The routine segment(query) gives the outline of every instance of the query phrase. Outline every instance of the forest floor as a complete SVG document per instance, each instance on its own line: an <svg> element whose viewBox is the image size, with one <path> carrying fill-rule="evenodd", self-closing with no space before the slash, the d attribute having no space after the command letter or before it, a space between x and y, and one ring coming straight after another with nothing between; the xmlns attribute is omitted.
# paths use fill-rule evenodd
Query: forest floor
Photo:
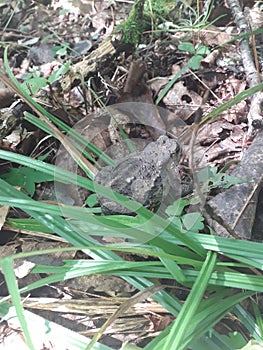
<svg viewBox="0 0 263 350"><path fill-rule="evenodd" d="M43 1L25 1L13 8L13 3L0 5L0 28L1 32L0 69L5 67L4 50L9 43L7 54L8 63L16 79L43 105L43 95L39 95L39 91L47 91L46 109L74 130L89 128L90 132L88 139L103 151L110 148L119 140L109 121L98 126L95 121L104 106L124 106L124 111L132 116L128 123L123 120L118 121L130 139L142 139L143 145L136 144L137 150L156 139L156 130L178 140L183 151L179 166L181 179L192 177L194 172L211 166L218 174L223 168L230 174L252 143L258 130L251 127L250 113L252 101L251 96L232 103L237 96L251 87L240 49L240 41L233 39L240 33L228 7L216 5L205 20L179 1L177 8L167 9L165 18L163 13L155 16L153 6L150 24L138 37L139 44L122 43L122 30L118 26L126 20L132 9L132 1L103 1L76 0L71 1L54 1L48 5ZM48 310L44 302L34 312L56 323L89 337L93 336L107 319L101 310L106 309L114 311L120 303L135 294L136 288L117 276L97 275L80 277L45 286L31 292L28 304L25 297L24 307L32 311L34 298L48 298L56 300L68 299L68 312L60 313ZM159 310L159 304L152 299L147 299L143 306L116 321L101 339L101 343L118 350L123 342L130 341L142 347L172 322L173 318L165 309ZM61 162L66 162L63 156L58 157L59 142L27 121L21 120L1 141L1 149L38 159L61 166ZM0 223L2 227L0 253L1 258L20 252L37 251L71 246L62 239L53 240L41 233L12 230L5 222L7 217L24 218L22 210L9 208L7 212L2 212ZM0 349L15 347L23 349L18 334L4 320L1 324ZM18 100L18 96L0 81L0 106L2 113ZM262 194L259 198L256 219L251 225L249 239L262 240ZM253 37L249 44L254 50L252 55L259 75L262 68L262 34ZM70 251L43 257L43 263L50 259L57 266L67 259L86 258L83 252ZM54 201L51 188L42 184L37 185L32 194L33 198L40 201ZM74 314L69 301L79 300L83 294L97 299L85 307L85 312ZM259 2L250 1L246 5L246 15L253 21L262 23L262 14L259 10ZM87 63L86 58L101 47L110 36L112 45L111 51ZM15 167L11 162L3 162L1 173L4 179L19 176L28 176L24 183L31 183L30 174L10 175L9 171ZM205 194L207 201L219 193L218 180L223 188L224 177L214 177L214 188ZM26 272L19 282L20 289L35 281ZM1 274L0 295L4 297L8 294L4 278ZM135 114L141 112L142 107L147 117L139 122L133 120ZM122 157L122 150L113 147L110 154L116 159ZM65 75L49 80L55 71L64 67ZM230 101L230 106L212 116L213 111ZM177 285L177 297L185 298L185 290ZM69 89L63 86L65 76L70 77ZM137 255L130 254L127 260L136 261ZM85 66L93 64L93 68L86 72ZM51 343L49 349L62 349ZM207 115L211 117L206 122L202 119ZM253 164L247 164L246 168L250 170ZM36 282L41 276L33 275ZM40 256L36 263L41 264ZM108 304L111 295L112 305Z"/></svg>

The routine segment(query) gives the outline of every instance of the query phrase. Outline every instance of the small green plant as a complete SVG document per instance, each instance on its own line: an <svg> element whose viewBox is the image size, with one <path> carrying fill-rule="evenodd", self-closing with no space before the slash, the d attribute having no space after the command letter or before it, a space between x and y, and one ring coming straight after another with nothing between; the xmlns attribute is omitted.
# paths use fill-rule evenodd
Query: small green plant
<svg viewBox="0 0 263 350"><path fill-rule="evenodd" d="M37 93L41 88L43 88L49 84L51 84L58 79L61 75L66 73L69 70L70 66L70 62L67 62L67 63L61 66L61 68L57 71L50 75L48 79L45 78L40 76L40 72L38 70L29 68L29 72L24 74L23 77L24 82L21 85L22 89L27 93L31 95L33 95Z"/></svg>
<svg viewBox="0 0 263 350"><path fill-rule="evenodd" d="M67 50L70 49L70 44L66 42L65 43L61 43L58 45L53 47L52 50L53 51L55 55L61 56L65 56L67 54Z"/></svg>
<svg viewBox="0 0 263 350"><path fill-rule="evenodd" d="M206 167L200 170L197 174L199 180L202 185L202 190L206 192L207 191L209 191L214 188L221 188L226 189L234 185L244 183L250 180L248 179L241 179L227 174L222 171L218 171L218 166L213 166L215 167Z"/></svg>
<svg viewBox="0 0 263 350"><path fill-rule="evenodd" d="M199 44L196 46L195 46L190 42L182 42L182 43L178 45L178 49L187 53L191 55L191 58L189 59L188 64L189 68L193 69L194 70L198 70L200 67L201 62L204 58L206 56L210 53L210 51L208 47L204 45L200 44Z"/></svg>
<svg viewBox="0 0 263 350"><path fill-rule="evenodd" d="M31 197L34 195L35 191L35 185L42 182L47 181L53 181L54 177L55 176L43 174L42 172L35 169L31 169L27 167L20 167L18 168L12 168L10 172L5 174L1 175L1 178L11 185L15 186L20 187L22 191L26 193Z"/></svg>
<svg viewBox="0 0 263 350"><path fill-rule="evenodd" d="M29 71L23 75L24 82L21 84L22 88L27 90L30 93L34 95L39 90L47 85L47 79L40 76L40 72L38 70L31 68L29 68Z"/></svg>
<svg viewBox="0 0 263 350"><path fill-rule="evenodd" d="M190 231L194 232L199 233L204 229L204 222L203 224L204 219L200 212L195 212L187 213L185 214L184 212L187 206L189 206L190 202L189 200L184 199L180 199L176 201L171 205L166 208L166 213L174 224L179 228L181 232L186 232Z"/></svg>
<svg viewBox="0 0 263 350"><path fill-rule="evenodd" d="M190 199L184 199L184 198L176 200L173 204L168 206L165 211L172 223L176 225L180 230L180 231L185 233L189 231L197 233L201 233L204 228L204 218L200 212L189 212L188 214L186 210L189 205L198 204L199 202L199 197L194 197ZM246 182L249 180L247 179L241 179L227 174L223 172L219 171L217 166L213 167L206 167L197 172L197 176L200 182L201 190L204 194L206 194L213 189L217 188L221 188L226 189L234 185Z"/></svg>

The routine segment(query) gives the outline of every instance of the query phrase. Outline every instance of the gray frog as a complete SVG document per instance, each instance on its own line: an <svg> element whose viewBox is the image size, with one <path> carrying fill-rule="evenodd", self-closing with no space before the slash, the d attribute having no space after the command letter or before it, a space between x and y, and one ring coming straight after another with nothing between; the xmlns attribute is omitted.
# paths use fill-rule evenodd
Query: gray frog
<svg viewBox="0 0 263 350"><path fill-rule="evenodd" d="M106 187L142 204L146 208L152 209L156 208L170 191L171 188L176 189L177 193L180 191L180 183L177 168L181 153L181 149L178 143L175 139L171 139L164 135L162 135L154 142L149 143L143 151L134 153L117 161L115 166L106 166L99 171L95 178L95 182ZM129 215L133 214L129 209L105 197L98 195L98 199L101 205L102 212L107 215L120 214L124 214Z"/></svg>

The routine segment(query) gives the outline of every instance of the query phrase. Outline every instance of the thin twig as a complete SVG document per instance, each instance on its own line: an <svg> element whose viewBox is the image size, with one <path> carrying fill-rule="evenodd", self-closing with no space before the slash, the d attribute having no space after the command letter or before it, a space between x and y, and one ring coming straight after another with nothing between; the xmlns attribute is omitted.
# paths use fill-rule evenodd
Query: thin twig
<svg viewBox="0 0 263 350"><path fill-rule="evenodd" d="M108 327L121 315L125 313L129 308L140 301L144 300L155 294L165 288L164 286L152 286L150 287L145 289L139 292L121 305L112 316L107 319L107 320L99 330L96 335L92 338L91 342L87 346L86 350L92 350L94 345L100 338Z"/></svg>

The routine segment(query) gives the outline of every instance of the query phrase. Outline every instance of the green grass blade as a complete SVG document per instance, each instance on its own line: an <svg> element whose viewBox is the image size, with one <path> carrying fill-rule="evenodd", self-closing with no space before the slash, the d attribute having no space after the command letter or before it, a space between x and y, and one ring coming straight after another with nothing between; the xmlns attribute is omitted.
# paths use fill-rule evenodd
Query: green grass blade
<svg viewBox="0 0 263 350"><path fill-rule="evenodd" d="M242 261L244 258L246 266L256 267L262 270L263 266L262 243L235 239L222 237L213 235L200 234L196 234L188 232L184 234L190 237L194 240L200 243L200 244L205 250L209 250L225 255L238 261L238 260ZM158 238L162 239L167 242L171 245L169 246L179 244L180 242L174 235L163 232Z"/></svg>
<svg viewBox="0 0 263 350"><path fill-rule="evenodd" d="M189 66L187 63L183 68L178 71L175 75L165 87L159 94L157 100L156 98L155 104L158 105L175 83L178 78L183 74L186 72L189 67Z"/></svg>
<svg viewBox="0 0 263 350"><path fill-rule="evenodd" d="M187 279L184 273L183 269L181 269L179 265L174 261L170 259L160 258L160 260L163 264L166 269L171 275L173 279L179 283L184 285L187 281Z"/></svg>
<svg viewBox="0 0 263 350"><path fill-rule="evenodd" d="M35 350L34 345L31 339L30 334L26 320L24 315L24 311L22 306L22 302L18 288L16 277L14 271L13 260L9 257L8 257L4 259L0 261L0 262L2 269L10 295L12 299L12 302L16 310L16 313L21 325L27 344L31 350Z"/></svg>
<svg viewBox="0 0 263 350"><path fill-rule="evenodd" d="M75 147L84 154L86 158L90 160L94 163L96 162L92 156L87 152L86 153L85 148L89 149L92 152L108 165L114 165L115 163L110 157L96 147L91 143L89 142L80 134L63 122L55 117L53 117L53 123L67 133L67 137L70 137L70 140ZM49 134L55 137L55 136L50 129L46 123L35 116L28 112L25 112L25 119L31 123L44 131Z"/></svg>
<svg viewBox="0 0 263 350"><path fill-rule="evenodd" d="M181 345L185 337L185 333L199 305L207 286L216 262L216 254L208 251L207 257L193 286L189 295L173 325L169 334L165 342L164 349L174 349L181 350L185 349Z"/></svg>
<svg viewBox="0 0 263 350"><path fill-rule="evenodd" d="M61 168L51 165L39 160L34 159L12 152L8 151L0 150L0 159L9 160L10 162L14 162L21 165L37 170L54 177L54 180L67 184L76 184L76 183L82 187L89 189L90 191L94 191L93 182L83 177L77 175Z"/></svg>
<svg viewBox="0 0 263 350"><path fill-rule="evenodd" d="M215 297L208 298L209 304L204 301L200 304L200 308L193 317L192 321L189 325L189 327L186 331L186 336L183 342L185 347L193 341L197 342L197 339L203 334L204 334L223 318L233 307L253 294L253 292L242 292L229 297L223 299L219 292ZM229 288L227 291L229 295Z"/></svg>
<svg viewBox="0 0 263 350"><path fill-rule="evenodd" d="M258 341L262 341L261 334L259 327L256 323L255 319L252 316L249 312L240 305L236 305L233 309L232 311L237 317L240 321L246 328L253 338Z"/></svg>
<svg viewBox="0 0 263 350"><path fill-rule="evenodd" d="M263 83L257 85L239 93L235 97L228 101L224 103L215 109L213 110L204 117L202 119L200 123L200 125L204 124L206 121L217 116L226 110L237 104L243 100L251 96L257 92L262 91L263 89Z"/></svg>
<svg viewBox="0 0 263 350"><path fill-rule="evenodd" d="M27 209L29 210L33 210L36 212L44 212L47 214L56 215L61 216L62 215L76 219L81 219L85 216L89 215L92 213L99 213L101 212L100 208L86 208L70 206L63 206L63 213L61 207L54 205L32 200L33 199L23 199L11 198L8 196L0 196L0 201L1 205L13 206L19 208L23 210ZM0 185L1 187L1 180Z"/></svg>

